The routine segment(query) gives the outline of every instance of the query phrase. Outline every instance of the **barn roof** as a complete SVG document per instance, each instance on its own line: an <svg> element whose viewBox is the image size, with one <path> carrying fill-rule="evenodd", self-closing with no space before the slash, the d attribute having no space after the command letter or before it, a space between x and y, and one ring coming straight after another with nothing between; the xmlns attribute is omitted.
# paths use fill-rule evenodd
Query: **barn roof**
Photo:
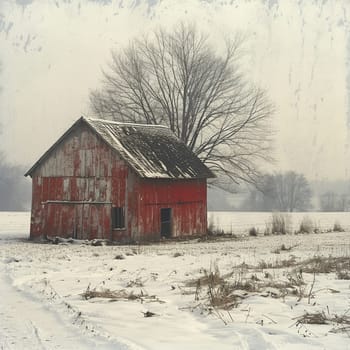
<svg viewBox="0 0 350 350"><path fill-rule="evenodd" d="M143 178L162 178L166 179L201 178L209 178L215 176L192 151L167 127L155 125L123 123L99 119L93 119L81 117L34 165L24 176L31 175L33 172L51 152L65 137L82 123L87 125L106 143L112 148Z"/></svg>

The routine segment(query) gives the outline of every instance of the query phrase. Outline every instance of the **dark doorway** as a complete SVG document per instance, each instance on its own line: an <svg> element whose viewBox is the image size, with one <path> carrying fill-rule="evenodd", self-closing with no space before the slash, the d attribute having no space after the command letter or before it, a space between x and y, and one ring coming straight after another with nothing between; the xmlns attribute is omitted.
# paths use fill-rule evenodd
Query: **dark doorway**
<svg viewBox="0 0 350 350"><path fill-rule="evenodd" d="M161 237L163 237L167 238L171 237L171 208L162 208L161 211Z"/></svg>
<svg viewBox="0 0 350 350"><path fill-rule="evenodd" d="M125 221L124 208L122 207L113 207L112 210L112 228L115 229L124 229L125 227Z"/></svg>

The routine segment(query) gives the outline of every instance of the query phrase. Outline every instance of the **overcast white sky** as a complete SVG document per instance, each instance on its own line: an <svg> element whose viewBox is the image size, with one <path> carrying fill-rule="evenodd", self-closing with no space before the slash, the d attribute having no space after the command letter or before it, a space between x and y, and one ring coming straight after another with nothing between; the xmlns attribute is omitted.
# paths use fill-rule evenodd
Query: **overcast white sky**
<svg viewBox="0 0 350 350"><path fill-rule="evenodd" d="M88 99L89 90L98 87L102 69L109 58L111 48L117 48L127 43L130 38L140 35L156 25L171 26L180 19L194 20L202 27L217 35L240 30L247 34L245 67L250 78L267 89L276 107L275 123L276 135L276 170L290 169L305 173L311 179L340 179L349 178L350 153L348 149L348 133L350 82L350 0L313 1L309 0L234 0L225 2L197 0L120 0L116 1L100 0L0 0L0 59L2 63L0 105L0 122L3 128L0 149L5 151L9 160L30 165L80 116L89 114Z"/></svg>

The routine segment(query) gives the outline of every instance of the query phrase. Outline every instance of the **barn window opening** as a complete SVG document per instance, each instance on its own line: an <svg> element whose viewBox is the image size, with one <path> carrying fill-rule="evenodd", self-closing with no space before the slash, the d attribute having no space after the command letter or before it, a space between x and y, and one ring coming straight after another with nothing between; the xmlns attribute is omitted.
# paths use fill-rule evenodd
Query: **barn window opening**
<svg viewBox="0 0 350 350"><path fill-rule="evenodd" d="M162 208L160 209L161 225L161 237L165 237L167 238L171 237L171 216L172 218L171 208Z"/></svg>
<svg viewBox="0 0 350 350"><path fill-rule="evenodd" d="M122 207L113 207L112 210L112 223L113 229L120 229L125 228L125 217L124 208Z"/></svg>

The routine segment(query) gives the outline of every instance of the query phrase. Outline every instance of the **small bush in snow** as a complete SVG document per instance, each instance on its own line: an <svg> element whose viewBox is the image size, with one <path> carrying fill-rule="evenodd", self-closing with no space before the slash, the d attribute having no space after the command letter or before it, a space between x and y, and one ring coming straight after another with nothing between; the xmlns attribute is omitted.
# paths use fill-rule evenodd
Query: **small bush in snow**
<svg viewBox="0 0 350 350"><path fill-rule="evenodd" d="M286 213L279 213L275 212L277 213L272 213L271 221L266 226L265 234L286 234L290 232L291 221L290 217L291 216Z"/></svg>
<svg viewBox="0 0 350 350"><path fill-rule="evenodd" d="M174 258L178 257L183 256L183 254L179 252L175 252L173 255Z"/></svg>
<svg viewBox="0 0 350 350"><path fill-rule="evenodd" d="M334 232L343 232L345 231L338 221L337 220L334 224L333 229Z"/></svg>
<svg viewBox="0 0 350 350"><path fill-rule="evenodd" d="M258 234L258 229L257 229L254 227L253 227L249 229L249 236L251 236L256 237Z"/></svg>
<svg viewBox="0 0 350 350"><path fill-rule="evenodd" d="M314 224L313 223L309 216L304 216L300 224L298 233L313 233L315 230Z"/></svg>
<svg viewBox="0 0 350 350"><path fill-rule="evenodd" d="M282 252L280 251L285 251L285 252L289 251L295 247L296 246L289 246L289 247L284 244L281 245L281 246L272 251L272 253L279 254Z"/></svg>
<svg viewBox="0 0 350 350"><path fill-rule="evenodd" d="M115 256L115 259L120 260L126 259L124 258L126 257L122 254L119 254Z"/></svg>
<svg viewBox="0 0 350 350"><path fill-rule="evenodd" d="M350 272L347 270L338 270L336 274L338 279L345 280L350 280Z"/></svg>

